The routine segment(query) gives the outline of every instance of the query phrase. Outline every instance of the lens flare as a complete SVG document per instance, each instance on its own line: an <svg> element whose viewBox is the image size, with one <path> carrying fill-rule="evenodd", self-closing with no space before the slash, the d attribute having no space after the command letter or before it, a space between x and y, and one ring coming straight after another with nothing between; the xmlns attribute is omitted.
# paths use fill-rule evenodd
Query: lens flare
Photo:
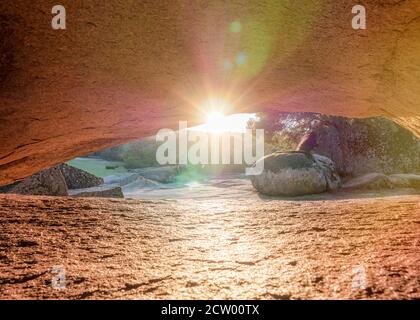
<svg viewBox="0 0 420 320"><path fill-rule="evenodd" d="M224 121L224 117L226 117L220 112L215 111L215 112L210 113L207 117L207 121L206 123L211 126L216 126L222 121Z"/></svg>

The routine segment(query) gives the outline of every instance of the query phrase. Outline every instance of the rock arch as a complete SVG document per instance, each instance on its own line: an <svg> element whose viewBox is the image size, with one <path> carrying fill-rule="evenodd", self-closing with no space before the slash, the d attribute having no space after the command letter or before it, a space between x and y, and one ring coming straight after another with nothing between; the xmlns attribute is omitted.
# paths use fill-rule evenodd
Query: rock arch
<svg viewBox="0 0 420 320"><path fill-rule="evenodd" d="M310 111L357 117L387 115L420 136L420 91L418 87L420 68L420 6L418 1L366 0L368 19L366 30L352 30L351 25L351 10L354 1L324 1L322 6L314 5L314 1L300 1L244 0L229 4L224 1L140 1L61 1L67 12L67 30L51 29L51 1L43 0L30 3L24 0L2 1L0 7L0 172L0 184L6 184L23 178L37 171L79 155L137 138L154 134L161 128L176 128L179 120L200 123L200 101L210 95L229 96L236 108L230 112L274 110L283 111ZM231 22L240 23L241 28L232 33L229 29Z"/></svg>

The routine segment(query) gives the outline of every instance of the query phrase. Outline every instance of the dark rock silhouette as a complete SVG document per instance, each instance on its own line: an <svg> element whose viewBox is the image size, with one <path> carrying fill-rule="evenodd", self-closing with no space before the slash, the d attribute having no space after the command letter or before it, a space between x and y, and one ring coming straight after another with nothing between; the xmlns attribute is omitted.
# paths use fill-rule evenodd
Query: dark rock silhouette
<svg viewBox="0 0 420 320"><path fill-rule="evenodd" d="M64 163L64 164L59 165L60 170L66 182L68 189L77 189L94 187L99 186L104 183L103 179L87 172Z"/></svg>
<svg viewBox="0 0 420 320"><path fill-rule="evenodd" d="M10 189L8 193L20 194L29 195L43 195L60 196L64 196L68 195L68 188L66 184L66 181L59 167L54 167L49 169L43 170L27 178L20 182Z"/></svg>

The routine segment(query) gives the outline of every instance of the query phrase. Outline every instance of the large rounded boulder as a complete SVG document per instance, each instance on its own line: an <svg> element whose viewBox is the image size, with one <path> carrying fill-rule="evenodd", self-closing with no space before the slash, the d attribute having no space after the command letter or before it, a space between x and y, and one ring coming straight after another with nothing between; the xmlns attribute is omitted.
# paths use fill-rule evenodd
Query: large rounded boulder
<svg viewBox="0 0 420 320"><path fill-rule="evenodd" d="M264 161L264 169L262 173L258 175L251 176L251 182L258 192L268 195L275 196L295 196L321 193L330 190L334 190L340 186L340 179L335 170L333 162L329 158L302 152L275 152L260 159L256 162Z"/></svg>

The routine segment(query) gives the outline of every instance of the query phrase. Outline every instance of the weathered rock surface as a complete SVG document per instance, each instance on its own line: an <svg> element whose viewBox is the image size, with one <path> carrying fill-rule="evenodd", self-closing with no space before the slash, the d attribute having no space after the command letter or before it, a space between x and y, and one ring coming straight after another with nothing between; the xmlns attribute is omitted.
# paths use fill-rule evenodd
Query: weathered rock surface
<svg viewBox="0 0 420 320"><path fill-rule="evenodd" d="M419 188L420 188L420 175L412 174L393 174L388 176L388 177L392 184L404 187Z"/></svg>
<svg viewBox="0 0 420 320"><path fill-rule="evenodd" d="M159 182L153 180L147 179L139 173L130 172L119 176L109 176L104 178L105 183L108 185L121 187L123 193L130 192L138 192L139 189L148 188L155 188L160 186Z"/></svg>
<svg viewBox="0 0 420 320"><path fill-rule="evenodd" d="M316 201L286 201L261 199L257 197L239 197L232 199L211 198L185 201L145 201L121 199L81 199L0 195L0 299L420 299L419 223L420 195ZM55 274L50 271L58 264L64 268L67 288L58 291L50 285Z"/></svg>
<svg viewBox="0 0 420 320"><path fill-rule="evenodd" d="M157 167L153 167L138 169L132 169L128 171L133 172L134 172L142 176L147 179L153 180L158 182L165 183L173 182L176 177L181 171L182 169L178 166L159 166Z"/></svg>
<svg viewBox="0 0 420 320"><path fill-rule="evenodd" d="M68 189L77 189L95 187L100 185L104 183L103 179L87 172L83 170L73 167L64 163L58 166L66 182Z"/></svg>
<svg viewBox="0 0 420 320"><path fill-rule="evenodd" d="M144 188L157 188L161 186L162 185L158 182L153 180L147 179L142 176L139 176L138 178L130 183L124 185L123 187L123 191L126 192L130 192L138 190Z"/></svg>
<svg viewBox="0 0 420 320"><path fill-rule="evenodd" d="M29 177L18 183L9 190L8 189L8 193L20 194L29 195L41 195L60 196L64 196L68 195L68 190L65 179L59 167L57 166L52 168L41 171Z"/></svg>
<svg viewBox="0 0 420 320"><path fill-rule="evenodd" d="M341 186L341 179L338 173L337 172L335 165L333 161L327 157L320 155L316 154L312 154L313 157L317 164L321 167L325 177L327 185L327 190L330 191L334 191L340 188Z"/></svg>
<svg viewBox="0 0 420 320"><path fill-rule="evenodd" d="M259 160L264 162L264 169L261 174L250 176L252 184L260 193L268 195L277 195L294 196L321 193L330 190L334 190L338 188L340 184L340 179L334 168L332 161L325 157L317 156L317 158L308 153L300 152L295 152L283 153L279 152L268 155Z"/></svg>
<svg viewBox="0 0 420 320"><path fill-rule="evenodd" d="M160 183L169 183L174 181L177 175L181 170L176 166L162 166L160 167L154 167L138 169L130 169L128 173L123 174L119 175L115 175L104 177L104 182L107 184L118 185L122 187L127 188L127 190L131 190L136 188L149 187L149 186L154 187L160 185Z"/></svg>
<svg viewBox="0 0 420 320"><path fill-rule="evenodd" d="M89 197L112 198L124 198L124 196L121 187L116 185L101 185L101 186L89 188L81 189L69 190L69 194L70 196L79 197Z"/></svg>
<svg viewBox="0 0 420 320"><path fill-rule="evenodd" d="M420 69L420 8L418 0L366 0L367 30L352 30L351 25L353 0L302 1L242 0L232 2L218 1L208 5L201 1L102 1L98 10L97 0L68 1L64 4L68 13L67 30L53 30L50 23L52 2L48 0L33 1L28 11L28 0L0 1L0 36L2 41L0 55L0 184L8 184L69 159L138 138L153 135L162 128L177 128L179 120L188 120L191 125L204 121L200 107L210 91L221 97L229 94L235 104L229 112L252 111L310 111L355 117L382 115L392 118L420 136L420 92L417 88ZM240 33L229 32L233 21L239 21ZM239 65L234 62L240 53L242 58Z"/></svg>
<svg viewBox="0 0 420 320"><path fill-rule="evenodd" d="M395 188L420 188L420 175L410 174L394 174L389 176L379 173L372 173L364 175L351 179L342 185L343 188L349 190L357 190L370 189L375 190Z"/></svg>
<svg viewBox="0 0 420 320"><path fill-rule="evenodd" d="M137 173L128 172L123 174L117 175L113 175L107 176L103 178L105 184L117 185L122 186L129 184L137 180L141 175Z"/></svg>
<svg viewBox="0 0 420 320"><path fill-rule="evenodd" d="M363 175L352 179L343 184L343 189L370 189L377 190L387 188L391 188L392 184L386 175L381 173L368 173L370 174Z"/></svg>
<svg viewBox="0 0 420 320"><path fill-rule="evenodd" d="M103 179L84 171L66 164L60 164L60 165L47 169L41 171L21 181L1 188L0 192L7 193L12 193L30 195L50 195L54 196L77 195L82 192L90 195L87 196L112 197L122 197L121 187L119 189L115 186L107 186L103 185ZM74 191L70 192L68 191L74 189Z"/></svg>
<svg viewBox="0 0 420 320"><path fill-rule="evenodd" d="M295 149L326 156L332 160L341 175L356 176L374 172L378 172L386 174L399 173L420 173L420 140L409 131L388 119L379 117L364 119L355 119L310 113L299 113L293 114L275 113L273 114L262 114L262 123L255 125L268 128L268 138L274 146L291 150Z"/></svg>

